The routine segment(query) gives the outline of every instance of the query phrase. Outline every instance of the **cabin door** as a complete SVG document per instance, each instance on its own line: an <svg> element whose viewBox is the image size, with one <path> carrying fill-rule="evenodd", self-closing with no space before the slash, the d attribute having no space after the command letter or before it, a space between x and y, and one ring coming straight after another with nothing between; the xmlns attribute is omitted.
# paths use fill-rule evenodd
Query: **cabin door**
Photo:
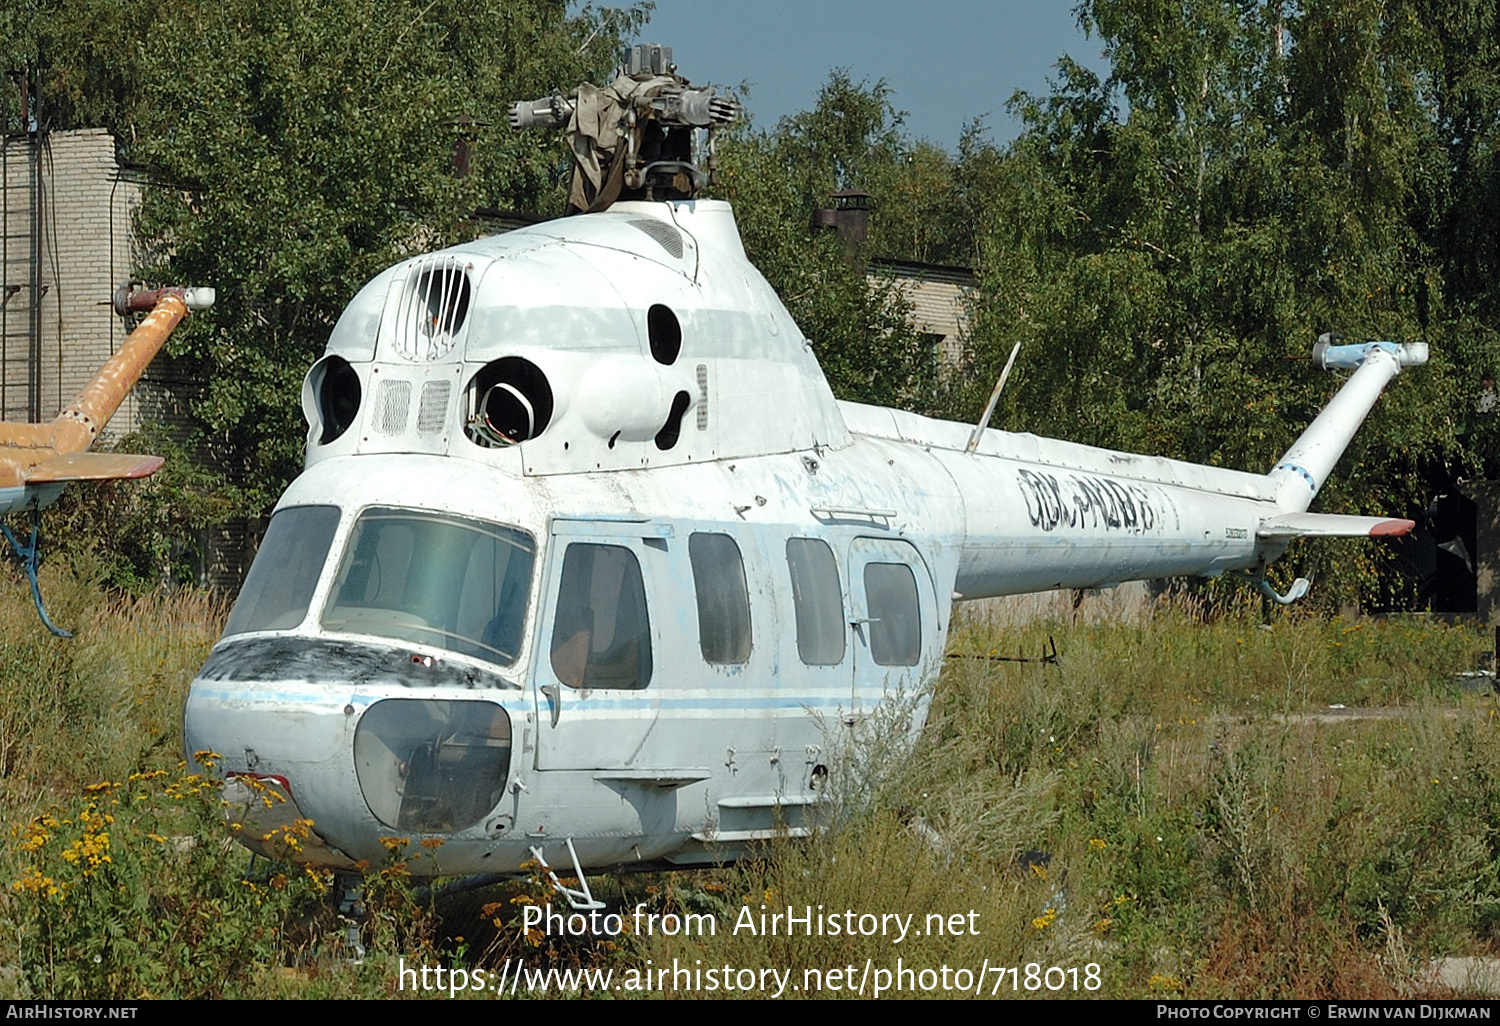
<svg viewBox="0 0 1500 1026"><path fill-rule="evenodd" d="M651 605L650 596L662 593L655 582L661 580L670 525L557 519L552 526L553 541L541 614L535 675L538 736L537 769L597 770L642 767L649 759L648 741L657 725L660 634L658 623L666 611Z"/></svg>
<svg viewBox="0 0 1500 1026"><path fill-rule="evenodd" d="M941 658L935 595L931 575L919 552L907 542L891 539L855 538L851 545L849 567L850 621L854 679L853 700L856 713L869 713L874 705L888 698L915 703L931 662Z"/></svg>

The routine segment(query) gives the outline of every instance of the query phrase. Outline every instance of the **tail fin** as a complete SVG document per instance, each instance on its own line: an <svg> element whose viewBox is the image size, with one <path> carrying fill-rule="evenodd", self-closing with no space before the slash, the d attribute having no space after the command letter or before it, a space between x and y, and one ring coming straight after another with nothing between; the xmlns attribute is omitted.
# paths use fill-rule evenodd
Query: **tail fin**
<svg viewBox="0 0 1500 1026"><path fill-rule="evenodd" d="M29 542L24 546L5 524L0 524L0 532L21 559L39 616L50 631L60 637L72 637L51 620L44 607L38 583L40 507L55 499L66 483L74 481L140 478L148 476L162 465L161 457L126 454L92 453L87 451L178 323L192 310L203 309L214 302L214 290L173 288L131 293L127 286L115 295L116 312L151 311L67 408L49 424L0 424L0 485L8 494L0 503L0 514L19 508L30 508L32 522Z"/></svg>
<svg viewBox="0 0 1500 1026"><path fill-rule="evenodd" d="M1354 369L1354 373L1328 405L1291 446L1269 475L1275 483L1277 507L1288 513L1305 513L1386 385L1404 368L1426 364L1429 352L1426 343L1397 344L1381 341L1333 347L1325 335L1314 348L1313 361L1321 369Z"/></svg>
<svg viewBox="0 0 1500 1026"><path fill-rule="evenodd" d="M145 477L163 463L158 457L123 454L95 454L87 451L178 323L191 310L204 309L214 301L213 289L172 289L116 294L116 309L122 313L149 309L149 314L67 408L48 424L0 423L0 488L24 484L61 484L73 481Z"/></svg>
<svg viewBox="0 0 1500 1026"><path fill-rule="evenodd" d="M76 481L137 479L149 476L163 465L164 459L156 456L116 453L74 452L53 456L31 467L25 474L26 484L66 483Z"/></svg>

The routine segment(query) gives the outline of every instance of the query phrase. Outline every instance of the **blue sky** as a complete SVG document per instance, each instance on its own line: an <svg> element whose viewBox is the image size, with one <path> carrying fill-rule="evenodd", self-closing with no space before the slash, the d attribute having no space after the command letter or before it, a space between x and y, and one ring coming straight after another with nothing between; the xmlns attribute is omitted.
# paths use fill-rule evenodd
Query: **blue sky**
<svg viewBox="0 0 1500 1026"><path fill-rule="evenodd" d="M672 45L680 73L696 83L750 84L749 106L758 127L771 128L780 117L812 107L832 68L846 68L856 81L884 79L893 90L896 109L907 112L906 129L911 136L954 150L964 125L983 116L991 139L1000 144L1013 137L1020 127L1006 114L1005 103L1017 89L1044 93L1058 57L1064 54L1102 74L1107 68L1098 38L1088 38L1078 29L1071 0L940 0L928 4L891 0L656 0L656 9L640 40Z"/></svg>

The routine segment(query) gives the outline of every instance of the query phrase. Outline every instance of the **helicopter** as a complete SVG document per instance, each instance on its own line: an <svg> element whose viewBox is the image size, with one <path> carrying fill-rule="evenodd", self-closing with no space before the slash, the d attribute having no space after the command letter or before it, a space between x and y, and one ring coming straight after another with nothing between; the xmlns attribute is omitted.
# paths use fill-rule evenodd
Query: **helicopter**
<svg viewBox="0 0 1500 1026"><path fill-rule="evenodd" d="M351 301L303 383L307 467L281 497L223 635L192 684L183 719L186 750L216 752L241 842L252 850L291 858L344 871L383 860L394 843L420 876L514 873L530 862L573 869L580 884L564 891L578 907L594 907L585 870L718 865L771 838L808 836L840 783L837 749L882 711L898 706L914 739L942 664L955 600L1173 576L1243 572L1280 603L1302 596L1306 580L1278 595L1264 573L1296 536L1400 536L1411 520L1309 513L1309 506L1386 384L1428 358L1425 344L1319 342L1314 364L1353 372L1332 401L1267 474L1241 472L987 428L992 406L974 426L835 399L805 336L745 253L730 204L698 195L712 168L712 130L735 116L734 101L677 77L668 47L637 46L612 83L513 105L513 126L566 128L576 160L569 216L405 260L375 277Z"/></svg>

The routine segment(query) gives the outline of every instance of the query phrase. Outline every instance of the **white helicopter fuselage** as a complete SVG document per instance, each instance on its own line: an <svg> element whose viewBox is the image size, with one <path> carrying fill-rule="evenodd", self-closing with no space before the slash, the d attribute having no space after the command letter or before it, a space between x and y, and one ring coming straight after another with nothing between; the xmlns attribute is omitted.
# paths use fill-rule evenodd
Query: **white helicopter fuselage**
<svg viewBox="0 0 1500 1026"><path fill-rule="evenodd" d="M583 867L719 862L770 836L806 834L838 779L840 750L883 703L919 729L943 659L953 600L1265 567L1295 534L1395 534L1409 523L1306 514L1310 500L1386 381L1421 356L1388 344L1355 361L1356 375L1271 475L1255 475L987 429L970 445L973 427L834 400L806 340L744 253L726 203L617 203L609 212L563 219L405 262L379 276L350 305L304 388L309 466L283 496L226 633L192 686L184 720L188 750L214 750L244 805L241 840L275 854L274 830L307 818L313 833L297 857L342 867L386 857L382 838L404 837L420 874L511 872L536 856Z"/></svg>

